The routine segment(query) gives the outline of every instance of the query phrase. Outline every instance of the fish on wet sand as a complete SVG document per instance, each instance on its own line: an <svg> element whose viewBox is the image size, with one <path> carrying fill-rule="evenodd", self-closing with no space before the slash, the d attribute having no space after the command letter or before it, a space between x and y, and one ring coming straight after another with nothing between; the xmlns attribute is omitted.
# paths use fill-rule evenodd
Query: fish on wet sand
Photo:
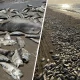
<svg viewBox="0 0 80 80"><path fill-rule="evenodd" d="M13 56L12 55L12 60L11 60L14 65L18 67L24 64L23 63L23 62L19 53L18 50L15 50L15 52Z"/></svg>
<svg viewBox="0 0 80 80"><path fill-rule="evenodd" d="M10 54L8 53L12 52L6 49L1 49L0 47L0 54L5 55Z"/></svg>
<svg viewBox="0 0 80 80"><path fill-rule="evenodd" d="M31 38L29 39L38 44L39 43L39 39Z"/></svg>
<svg viewBox="0 0 80 80"><path fill-rule="evenodd" d="M19 31L14 31L16 32L11 32L10 35L13 36L24 36L24 33L23 33Z"/></svg>
<svg viewBox="0 0 80 80"><path fill-rule="evenodd" d="M10 59L7 57L1 54L0 55L0 62L10 62Z"/></svg>
<svg viewBox="0 0 80 80"><path fill-rule="evenodd" d="M5 40L1 43L6 46L11 46L17 43L15 40Z"/></svg>
<svg viewBox="0 0 80 80"><path fill-rule="evenodd" d="M19 50L19 52L24 62L29 62L30 56L31 55L26 49L22 48Z"/></svg>
<svg viewBox="0 0 80 80"><path fill-rule="evenodd" d="M11 77L17 80L21 80L20 79L23 75L21 71L21 70L18 69L18 68L11 64L3 62L0 62L0 64L3 68L5 72L9 74L11 76L13 76Z"/></svg>
<svg viewBox="0 0 80 80"><path fill-rule="evenodd" d="M17 41L20 48L23 48L25 46L25 42L24 41L21 37L17 37Z"/></svg>
<svg viewBox="0 0 80 80"><path fill-rule="evenodd" d="M25 37L28 38L34 38L39 39L40 37L40 35L39 34L35 35L25 34Z"/></svg>
<svg viewBox="0 0 80 80"><path fill-rule="evenodd" d="M41 24L37 23L35 24L34 22L26 21L25 19L15 18L13 19L11 19L6 22L0 23L0 31L6 31L11 32L18 31L28 34L36 34L40 33L41 29Z"/></svg>
<svg viewBox="0 0 80 80"><path fill-rule="evenodd" d="M4 37L5 40L11 40L11 38L9 32L6 32L6 35Z"/></svg>

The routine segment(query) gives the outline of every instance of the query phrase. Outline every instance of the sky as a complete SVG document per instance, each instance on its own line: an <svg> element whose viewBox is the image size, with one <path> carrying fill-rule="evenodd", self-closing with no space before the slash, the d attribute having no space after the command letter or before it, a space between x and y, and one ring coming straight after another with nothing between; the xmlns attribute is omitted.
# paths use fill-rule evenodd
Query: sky
<svg viewBox="0 0 80 80"><path fill-rule="evenodd" d="M48 4L74 4L78 3L79 5L80 1L80 0L48 0Z"/></svg>

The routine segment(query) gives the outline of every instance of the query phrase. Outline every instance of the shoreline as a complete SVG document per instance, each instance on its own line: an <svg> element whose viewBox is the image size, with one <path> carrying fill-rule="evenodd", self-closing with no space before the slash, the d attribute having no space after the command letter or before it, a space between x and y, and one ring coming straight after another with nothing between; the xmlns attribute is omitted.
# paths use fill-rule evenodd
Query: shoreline
<svg viewBox="0 0 80 80"><path fill-rule="evenodd" d="M67 16L71 16L76 19L80 19L80 13L72 12L66 10L54 9L55 8L51 6L47 6L54 11L66 14Z"/></svg>

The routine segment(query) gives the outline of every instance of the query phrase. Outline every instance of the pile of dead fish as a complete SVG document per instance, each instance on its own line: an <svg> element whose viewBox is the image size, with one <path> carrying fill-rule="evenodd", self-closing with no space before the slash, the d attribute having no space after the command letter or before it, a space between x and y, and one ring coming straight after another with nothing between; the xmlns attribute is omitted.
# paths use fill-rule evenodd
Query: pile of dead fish
<svg viewBox="0 0 80 80"><path fill-rule="evenodd" d="M24 47L25 47L25 42L21 37L17 37L16 40L15 40L11 38L9 33L7 31L6 34L3 39L3 37L0 38L0 47L5 46L13 46L17 44L18 44L19 48L14 50L15 51L11 51L4 49L0 48L0 64L2 67L6 72L7 73L15 79L17 80L21 80L20 79L23 75L20 69L19 68L19 67L25 65L23 64L29 62L30 54Z"/></svg>
<svg viewBox="0 0 80 80"><path fill-rule="evenodd" d="M0 9L0 31L3 31L3 32L0 33L1 34L5 34L5 32L4 31L13 32L9 34L12 36L16 35L23 36L24 35L26 37L37 43L39 42L39 40L41 29L41 24L43 20L43 17L45 9L45 2L42 6L38 7L33 7L33 6L29 4L21 11L17 11L19 10L9 8L5 9Z"/></svg>
<svg viewBox="0 0 80 80"><path fill-rule="evenodd" d="M60 20L57 20L57 23L56 20L54 20L53 23L53 25L49 26L45 26L48 27L47 29L51 28L52 30L51 37L51 41L53 45L54 46L55 46L54 50L50 50L51 56L51 57L53 60L53 62L51 63L47 63L45 66L44 64L43 71L41 74L36 74L34 80L80 80L80 27L75 26L73 25L74 26L69 25L69 24L64 27L65 26L61 25ZM52 51L56 51L56 55L54 52ZM51 21L50 23L52 24Z"/></svg>
<svg viewBox="0 0 80 80"><path fill-rule="evenodd" d="M33 6L29 4L25 7L27 8L25 8L21 11L17 11L19 10L9 8L5 9L1 9L0 12L0 20L5 19L7 19L12 18L10 19L14 18L17 18L29 20L29 21L37 23L42 23L43 19L43 17L45 9L45 4L41 5L43 6L37 7L33 7Z"/></svg>

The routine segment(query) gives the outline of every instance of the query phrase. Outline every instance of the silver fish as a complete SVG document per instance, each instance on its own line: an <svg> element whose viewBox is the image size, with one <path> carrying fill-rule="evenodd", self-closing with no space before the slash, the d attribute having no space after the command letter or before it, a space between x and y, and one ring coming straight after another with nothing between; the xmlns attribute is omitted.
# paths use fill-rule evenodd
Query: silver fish
<svg viewBox="0 0 80 80"><path fill-rule="evenodd" d="M6 54L10 53L10 51L5 49L1 49L0 47L0 54L4 55L8 55Z"/></svg>
<svg viewBox="0 0 80 80"><path fill-rule="evenodd" d="M24 33L23 33L19 31L16 31L9 34L12 36L24 36Z"/></svg>
<svg viewBox="0 0 80 80"><path fill-rule="evenodd" d="M30 57L30 53L25 49L23 48L19 50L21 54L22 59L26 62L28 62Z"/></svg>
<svg viewBox="0 0 80 80"><path fill-rule="evenodd" d="M10 62L10 59L5 56L1 54L0 55L0 62L3 62L1 61L6 62Z"/></svg>
<svg viewBox="0 0 80 80"><path fill-rule="evenodd" d="M18 31L28 34L36 34L40 33L41 29L41 24L37 23L35 25L35 23L28 20L17 18L15 18L11 19L13 18L10 19L5 21L1 23L0 24L0 30L2 31L6 31L11 32Z"/></svg>
<svg viewBox="0 0 80 80"><path fill-rule="evenodd" d="M1 43L6 46L11 46L16 44L17 42L14 40L5 40Z"/></svg>
<svg viewBox="0 0 80 80"><path fill-rule="evenodd" d="M38 44L39 42L39 40L38 39L30 38L32 41Z"/></svg>
<svg viewBox="0 0 80 80"><path fill-rule="evenodd" d="M4 37L5 40L11 40L10 33L9 35L8 31Z"/></svg>
<svg viewBox="0 0 80 80"><path fill-rule="evenodd" d="M40 35L39 34L37 35L25 34L25 37L30 38L35 38L39 39Z"/></svg>
<svg viewBox="0 0 80 80"><path fill-rule="evenodd" d="M17 37L17 41L20 48L23 48L25 46L25 42L24 41L21 37Z"/></svg>
<svg viewBox="0 0 80 80"><path fill-rule="evenodd" d="M15 52L13 56L12 55L12 60L11 60L14 65L18 67L21 65L23 65L23 62L18 52L18 50L15 50Z"/></svg>
<svg viewBox="0 0 80 80"><path fill-rule="evenodd" d="M13 76L11 77L17 80L21 80L20 79L23 75L21 71L21 70L18 69L18 68L11 64L3 62L0 62L0 63L2 66L5 72L9 74L11 76Z"/></svg>

